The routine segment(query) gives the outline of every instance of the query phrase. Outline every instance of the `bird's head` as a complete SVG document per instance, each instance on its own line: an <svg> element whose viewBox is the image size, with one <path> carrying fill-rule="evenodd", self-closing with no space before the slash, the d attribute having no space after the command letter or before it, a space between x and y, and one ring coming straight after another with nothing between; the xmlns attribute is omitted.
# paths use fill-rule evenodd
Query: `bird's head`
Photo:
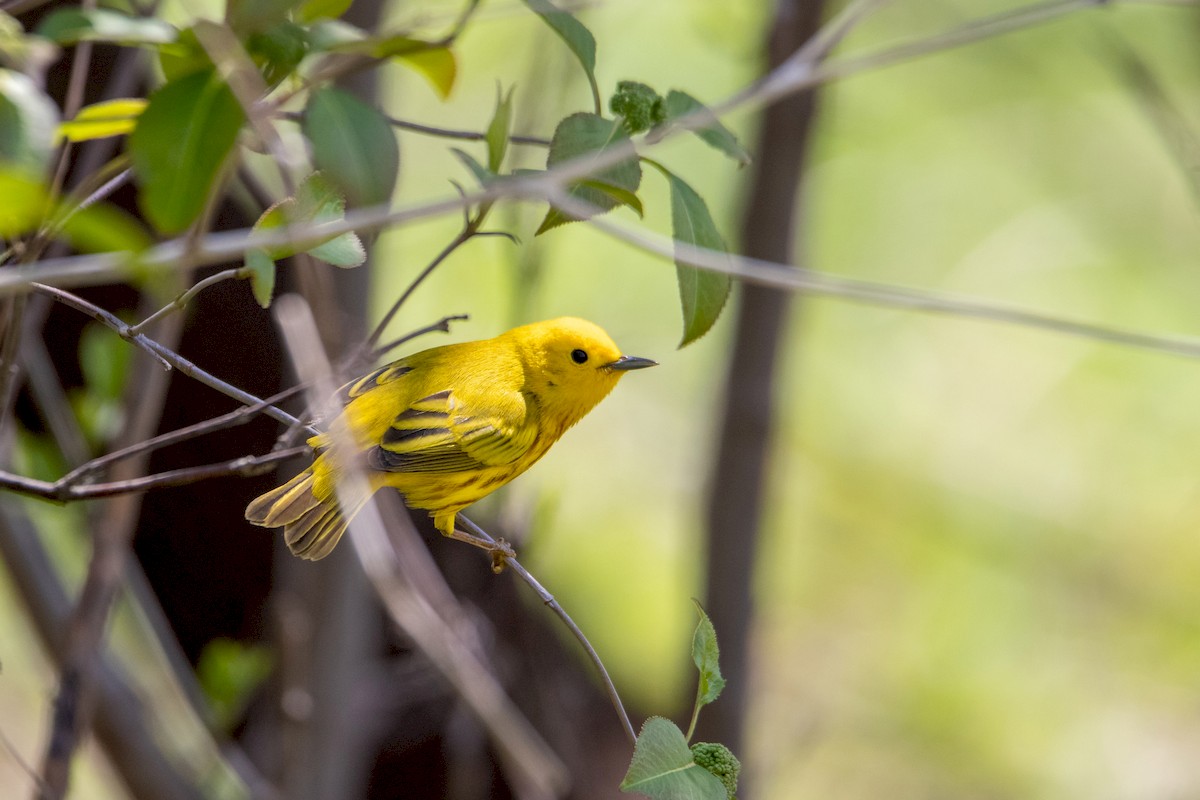
<svg viewBox="0 0 1200 800"><path fill-rule="evenodd" d="M561 416L567 426L573 424L608 394L626 372L656 365L651 359L623 355L605 331L593 323L577 318L565 317L523 326L512 330L505 336L512 336L525 368L527 390L537 396L545 411Z"/></svg>

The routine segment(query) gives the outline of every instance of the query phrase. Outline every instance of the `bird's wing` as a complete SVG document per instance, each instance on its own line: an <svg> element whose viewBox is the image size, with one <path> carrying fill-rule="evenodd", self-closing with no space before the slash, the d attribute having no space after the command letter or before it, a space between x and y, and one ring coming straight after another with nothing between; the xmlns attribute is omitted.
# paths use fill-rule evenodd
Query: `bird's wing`
<svg viewBox="0 0 1200 800"><path fill-rule="evenodd" d="M523 396L516 392L501 398L489 398L488 408L466 408L457 403L450 389L417 400L396 417L379 442L368 454L368 463L374 469L391 472L447 473L469 471L511 463L527 452L536 437L536 425Z"/></svg>

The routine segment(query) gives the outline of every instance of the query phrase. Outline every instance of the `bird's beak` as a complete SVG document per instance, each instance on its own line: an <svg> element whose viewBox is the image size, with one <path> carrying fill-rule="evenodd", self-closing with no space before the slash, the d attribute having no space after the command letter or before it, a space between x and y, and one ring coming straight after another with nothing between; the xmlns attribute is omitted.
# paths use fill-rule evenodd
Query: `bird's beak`
<svg viewBox="0 0 1200 800"><path fill-rule="evenodd" d="M621 356L619 359L603 366L607 369L624 371L640 369L656 366L658 362L645 358L633 356Z"/></svg>

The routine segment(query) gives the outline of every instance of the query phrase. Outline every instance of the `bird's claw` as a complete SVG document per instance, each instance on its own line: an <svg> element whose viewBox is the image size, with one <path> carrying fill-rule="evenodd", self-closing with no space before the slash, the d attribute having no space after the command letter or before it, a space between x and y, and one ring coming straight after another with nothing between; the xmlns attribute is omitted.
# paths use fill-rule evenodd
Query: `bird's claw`
<svg viewBox="0 0 1200 800"><path fill-rule="evenodd" d="M492 563L492 570L495 574L499 574L503 572L505 568L507 560L516 557L515 550L502 538L498 538L488 550Z"/></svg>

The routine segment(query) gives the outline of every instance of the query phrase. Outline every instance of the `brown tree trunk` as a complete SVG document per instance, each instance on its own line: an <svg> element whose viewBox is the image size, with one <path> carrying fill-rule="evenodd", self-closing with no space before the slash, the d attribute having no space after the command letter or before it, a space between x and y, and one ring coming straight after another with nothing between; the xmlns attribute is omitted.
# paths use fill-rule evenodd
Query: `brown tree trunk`
<svg viewBox="0 0 1200 800"><path fill-rule="evenodd" d="M721 742L740 753L750 682L748 640L753 618L752 583L758 543L773 417L778 350L787 315L789 296L775 289L743 285L736 307L736 337L730 357L716 460L712 476L707 522L708 550L707 606L720 640L723 671L729 682L723 697L701 715L698 739ZM814 94L807 92L784 99L765 111L755 153L754 171L742 227L742 251L748 256L781 263L793 263L798 235L797 194L815 112ZM797 50L818 29L823 5L819 0L779 0L768 36L769 68L774 68Z"/></svg>

